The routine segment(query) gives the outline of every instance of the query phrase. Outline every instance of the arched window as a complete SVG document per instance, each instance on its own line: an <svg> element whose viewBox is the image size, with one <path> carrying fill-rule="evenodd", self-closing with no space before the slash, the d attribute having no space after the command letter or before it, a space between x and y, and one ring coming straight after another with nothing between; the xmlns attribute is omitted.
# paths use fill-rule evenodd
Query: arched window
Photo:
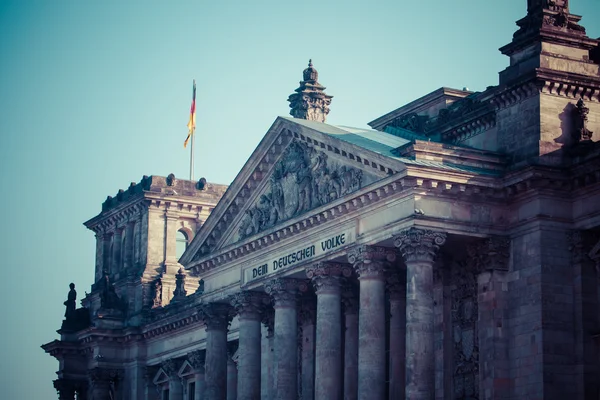
<svg viewBox="0 0 600 400"><path fill-rule="evenodd" d="M187 247L189 243L189 239L187 233L182 230L177 231L176 240L176 257L178 261L180 257L181 257L187 248Z"/></svg>

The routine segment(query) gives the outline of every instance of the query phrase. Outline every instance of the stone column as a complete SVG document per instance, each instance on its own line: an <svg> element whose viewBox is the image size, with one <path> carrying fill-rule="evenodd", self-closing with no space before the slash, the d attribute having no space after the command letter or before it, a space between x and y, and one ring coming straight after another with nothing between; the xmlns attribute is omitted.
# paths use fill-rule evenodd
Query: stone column
<svg viewBox="0 0 600 400"><path fill-rule="evenodd" d="M445 233L419 229L413 227L402 232L394 238L395 245L400 249L407 268L406 311L406 398L411 400L432 399L435 395L435 370L433 294L433 264L437 250L445 243L446 237Z"/></svg>
<svg viewBox="0 0 600 400"><path fill-rule="evenodd" d="M279 400L296 400L298 393L297 386L298 364L297 329L297 293L299 284L299 280L288 278L276 278L266 283L265 288L267 292L273 297L275 313L274 326L274 399Z"/></svg>
<svg viewBox="0 0 600 400"><path fill-rule="evenodd" d="M342 299L344 307L345 322L344 375L344 389L343 396L344 400L357 400L358 396L358 330L359 322L358 318L359 304L358 289L354 283L347 283L344 287L342 294Z"/></svg>
<svg viewBox="0 0 600 400"><path fill-rule="evenodd" d="M227 389L227 330L232 317L231 313L231 309L229 305L220 303L211 303L201 306L200 313L206 325L206 348L205 371L205 400L225 400Z"/></svg>
<svg viewBox="0 0 600 400"><path fill-rule="evenodd" d="M104 252L106 236L103 232L96 232L96 255L95 278L94 282L98 282L102 277L104 258Z"/></svg>
<svg viewBox="0 0 600 400"><path fill-rule="evenodd" d="M125 248L123 252L126 258L123 261L123 265L125 269L131 268L133 265L134 243L134 232L135 222L131 221L127 223L125 230Z"/></svg>
<svg viewBox="0 0 600 400"><path fill-rule="evenodd" d="M387 287L390 303L390 312L389 335L390 339L389 358L389 400L404 400L405 396L405 351L406 339L405 335L406 331L406 269L395 268L389 272L387 279Z"/></svg>
<svg viewBox="0 0 600 400"><path fill-rule="evenodd" d="M102 237L103 250L102 251L102 269L100 273L100 280L104 271L110 273L111 269L111 263L112 255L110 251L111 249L111 242L113 239L113 235L109 233L105 233Z"/></svg>
<svg viewBox="0 0 600 400"><path fill-rule="evenodd" d="M200 350L196 350L188 355L188 360L190 364L194 369L194 377L195 387L194 400L204 400L205 382L205 352Z"/></svg>
<svg viewBox="0 0 600 400"><path fill-rule="evenodd" d="M169 390L169 400L183 400L183 388L181 380L178 374L179 364L175 360L169 359L162 363L161 367L170 379L168 384Z"/></svg>
<svg viewBox="0 0 600 400"><path fill-rule="evenodd" d="M111 267L110 274L116 273L120 271L122 267L121 253L122 235L122 228L116 228L113 239L113 249Z"/></svg>
<svg viewBox="0 0 600 400"><path fill-rule="evenodd" d="M227 400L237 400L237 394L238 372L236 363L232 360L233 354L229 353L227 359L227 397L226 395Z"/></svg>
<svg viewBox="0 0 600 400"><path fill-rule="evenodd" d="M175 271L169 271L168 268L173 267L177 265L176 243L177 227L177 223L179 219L177 214L171 211L167 211L165 214L166 231L165 236L165 242L164 246L165 250L165 258L164 263L167 269L167 274L171 274Z"/></svg>
<svg viewBox="0 0 600 400"><path fill-rule="evenodd" d="M315 340L316 306L316 302L313 297L305 296L302 300L300 311L300 319L302 334L301 374L302 400L313 400L315 397Z"/></svg>
<svg viewBox="0 0 600 400"><path fill-rule="evenodd" d="M358 394L358 400L383 400L386 392L385 349L386 326L385 321L385 281L384 270L387 264L397 259L395 251L381 247L361 245L353 249L348 255L348 259L354 267L359 279L360 293L359 324Z"/></svg>
<svg viewBox="0 0 600 400"><path fill-rule="evenodd" d="M273 397L274 389L274 373L273 369L274 349L274 342L273 338L274 334L274 309L269 307L264 311L262 319L263 329L261 343L262 352L261 359L261 400L271 400Z"/></svg>
<svg viewBox="0 0 600 400"><path fill-rule="evenodd" d="M261 312L266 300L265 296L261 293L245 291L235 294L231 299L231 303L238 315L239 327L238 367L237 396L239 400L254 400L260 398L261 385Z"/></svg>
<svg viewBox="0 0 600 400"><path fill-rule="evenodd" d="M306 269L307 277L312 281L317 297L316 347L315 368L315 400L342 400L342 379L341 316L341 281L343 277L348 277L352 274L350 266L344 264L328 263L318 263Z"/></svg>

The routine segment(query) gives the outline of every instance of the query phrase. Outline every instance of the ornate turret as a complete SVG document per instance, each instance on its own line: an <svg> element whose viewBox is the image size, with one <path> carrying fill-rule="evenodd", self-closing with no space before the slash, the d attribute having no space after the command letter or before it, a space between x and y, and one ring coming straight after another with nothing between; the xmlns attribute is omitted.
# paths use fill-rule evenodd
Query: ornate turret
<svg viewBox="0 0 600 400"><path fill-rule="evenodd" d="M288 99L291 108L290 113L293 117L303 119L321 122L325 122L328 113L331 100L333 96L328 95L323 91L327 89L318 82L318 71L313 67L312 60L309 60L308 68L303 71L303 81L300 82L300 86L295 91L296 93L290 95Z"/></svg>
<svg viewBox="0 0 600 400"><path fill-rule="evenodd" d="M590 62L591 54L598 46L598 41L587 37L585 28L578 24L582 17L569 13L569 0L527 0L527 15L516 22L519 28L514 34L512 42L499 49L502 53L511 57L511 66L501 74L500 84L509 83L538 68L560 71L565 68L564 58L581 64L577 71L571 70L565 70L561 72L576 72L583 75L598 76L595 68L587 66ZM532 57L539 60L533 62Z"/></svg>

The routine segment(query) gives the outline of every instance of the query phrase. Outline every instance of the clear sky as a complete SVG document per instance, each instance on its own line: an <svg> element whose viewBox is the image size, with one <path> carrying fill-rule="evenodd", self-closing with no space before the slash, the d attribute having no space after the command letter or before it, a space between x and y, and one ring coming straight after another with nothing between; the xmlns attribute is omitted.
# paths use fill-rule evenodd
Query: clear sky
<svg viewBox="0 0 600 400"><path fill-rule="evenodd" d="M496 49L509 42L515 29L515 21L525 15L526 0L316 1L311 0L203 1L44 1L0 0L0 168L2 191L0 198L0 248L4 266L1 286L0 397L13 400L56 399L52 383L59 364L38 346L57 338L70 281L76 283L80 300L93 281L95 238L81 223L99 213L103 200L146 174L188 176L189 154L183 147L191 97L192 78L198 81L196 176L218 183L230 183L277 116L288 114L287 96L296 88L309 58L313 59L322 83L334 97L328 123L364 127L367 122L441 86L479 90L497 84L497 73L508 65L508 59ZM582 23L592 38L600 37L600 8L597 0L572 0L571 11L584 16Z"/></svg>

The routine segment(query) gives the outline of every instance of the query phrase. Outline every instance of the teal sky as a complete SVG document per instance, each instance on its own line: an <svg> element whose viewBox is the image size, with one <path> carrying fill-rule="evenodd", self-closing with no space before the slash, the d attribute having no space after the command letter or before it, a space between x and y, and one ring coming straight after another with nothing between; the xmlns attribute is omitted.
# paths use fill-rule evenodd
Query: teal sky
<svg viewBox="0 0 600 400"><path fill-rule="evenodd" d="M4 263L0 299L3 306L0 351L0 385L3 398L15 400L57 399L52 383L59 364L38 346L57 338L70 281L76 283L80 300L93 281L95 238L81 223L99 213L102 201L146 174L188 176L189 152L183 149L191 96L192 78L197 80L197 137L196 178L203 176L210 182L229 184L278 115L288 115L287 97L296 88L309 58L313 59L323 85L334 98L328 123L362 127L377 117L442 86L480 90L497 83L497 75L509 62L497 49L511 40L516 20L525 15L526 0L316 1L119 1L0 1L0 170L3 194L0 198L0 245ZM597 0L572 0L571 11L584 16L582 22L591 37L600 37L600 8Z"/></svg>

